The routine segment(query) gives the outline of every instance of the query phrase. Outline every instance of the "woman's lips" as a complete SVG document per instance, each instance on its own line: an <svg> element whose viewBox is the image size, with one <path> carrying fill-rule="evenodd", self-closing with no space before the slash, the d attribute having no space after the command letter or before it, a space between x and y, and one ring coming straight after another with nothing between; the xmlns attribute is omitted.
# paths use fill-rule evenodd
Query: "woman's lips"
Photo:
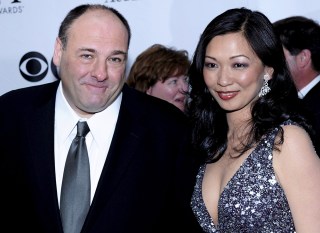
<svg viewBox="0 0 320 233"><path fill-rule="evenodd" d="M220 99L225 100L229 100L235 97L238 93L237 91L229 91L231 92L227 91L229 92L217 92L217 93L220 98Z"/></svg>

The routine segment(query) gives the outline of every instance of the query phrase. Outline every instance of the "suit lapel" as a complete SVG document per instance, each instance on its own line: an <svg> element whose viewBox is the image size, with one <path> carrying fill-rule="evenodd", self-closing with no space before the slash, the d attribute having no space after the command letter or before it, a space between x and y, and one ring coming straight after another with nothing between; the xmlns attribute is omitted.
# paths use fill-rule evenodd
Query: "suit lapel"
<svg viewBox="0 0 320 233"><path fill-rule="evenodd" d="M142 122L141 114L143 114L143 109L139 109L139 106L134 105L135 101L132 101L135 97L128 93L126 85L123 91L123 96L118 119L108 154L94 197L93 201L91 205L91 209L94 209L94 212L89 212L90 219L94 219L98 214L99 211L107 205L110 198L114 191L121 182L121 178L134 158L141 140L141 135L144 135L145 129Z"/></svg>

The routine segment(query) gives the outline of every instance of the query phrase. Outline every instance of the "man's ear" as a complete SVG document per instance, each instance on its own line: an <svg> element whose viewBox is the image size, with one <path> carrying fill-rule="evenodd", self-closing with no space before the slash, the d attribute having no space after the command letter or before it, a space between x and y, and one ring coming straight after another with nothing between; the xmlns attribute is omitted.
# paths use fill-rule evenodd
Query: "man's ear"
<svg viewBox="0 0 320 233"><path fill-rule="evenodd" d="M311 59L311 53L309 49L303 49L296 57L296 61L297 65L299 68L303 68L307 66L312 64Z"/></svg>
<svg viewBox="0 0 320 233"><path fill-rule="evenodd" d="M61 54L63 49L62 44L62 43L59 37L57 37L55 43L54 47L53 62L57 67L60 66Z"/></svg>

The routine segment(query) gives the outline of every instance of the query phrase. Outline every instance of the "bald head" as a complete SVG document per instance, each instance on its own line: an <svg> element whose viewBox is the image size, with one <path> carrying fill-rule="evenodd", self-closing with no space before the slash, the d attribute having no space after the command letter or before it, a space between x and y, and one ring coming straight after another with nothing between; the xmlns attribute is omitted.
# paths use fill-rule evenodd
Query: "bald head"
<svg viewBox="0 0 320 233"><path fill-rule="evenodd" d="M113 8L98 4L85 4L78 6L71 10L64 19L61 24L59 30L58 36L62 42L62 46L65 48L66 45L68 40L68 31L74 22L75 21L83 15L89 12L100 12L96 14L102 14L104 11L104 13L112 15L120 21L123 25L124 26L128 36L128 47L129 47L131 36L131 30L129 25L127 21L122 14L121 14L116 10Z"/></svg>

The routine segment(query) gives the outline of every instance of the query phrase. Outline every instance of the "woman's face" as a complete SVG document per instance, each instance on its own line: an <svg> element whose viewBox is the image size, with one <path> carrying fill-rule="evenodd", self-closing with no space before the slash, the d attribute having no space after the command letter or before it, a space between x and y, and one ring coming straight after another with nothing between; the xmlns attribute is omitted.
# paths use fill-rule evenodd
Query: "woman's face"
<svg viewBox="0 0 320 233"><path fill-rule="evenodd" d="M263 84L263 78L268 69L263 64L247 42L242 33L239 32L235 33L231 33L214 37L207 46L203 71L204 80L209 90L213 97L223 109L229 112L242 111L250 111L250 107L253 101L257 99L260 90Z"/></svg>
<svg viewBox="0 0 320 233"><path fill-rule="evenodd" d="M186 92L188 92L189 87L188 83L188 79L186 76L182 75L180 76L175 76L167 78L164 82L160 81L161 80L158 81L152 86L148 89L146 93L148 94L164 100L174 105L182 111L186 110L185 109L186 99Z"/></svg>

